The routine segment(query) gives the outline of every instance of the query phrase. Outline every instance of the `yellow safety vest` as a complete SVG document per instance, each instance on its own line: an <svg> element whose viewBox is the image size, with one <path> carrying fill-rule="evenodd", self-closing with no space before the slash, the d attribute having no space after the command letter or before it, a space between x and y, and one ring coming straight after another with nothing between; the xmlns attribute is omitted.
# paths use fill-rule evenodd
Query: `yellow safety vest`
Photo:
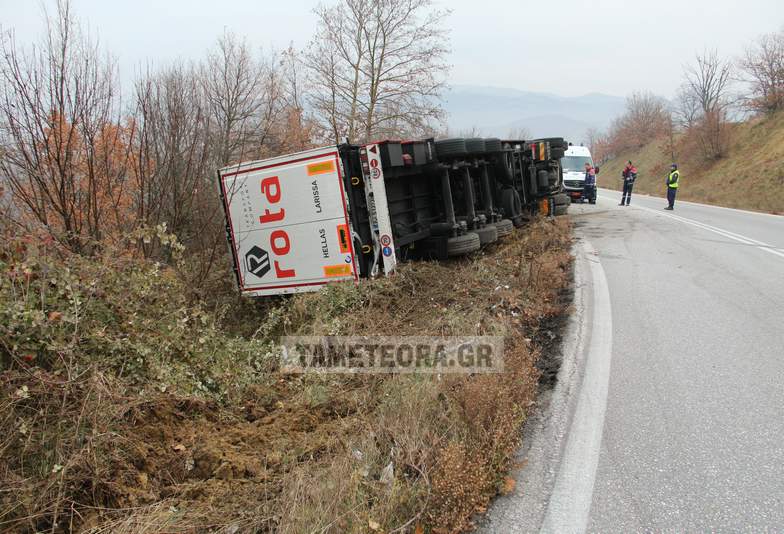
<svg viewBox="0 0 784 534"><path fill-rule="evenodd" d="M670 173L668 183L668 187L672 188L677 189L679 184L679 172L680 171L676 170Z"/></svg>

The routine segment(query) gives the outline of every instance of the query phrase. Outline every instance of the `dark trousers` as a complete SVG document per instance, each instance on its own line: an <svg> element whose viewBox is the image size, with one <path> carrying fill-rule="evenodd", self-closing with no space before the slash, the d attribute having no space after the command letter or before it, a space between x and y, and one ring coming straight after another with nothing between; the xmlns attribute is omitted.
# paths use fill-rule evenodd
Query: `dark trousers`
<svg viewBox="0 0 784 534"><path fill-rule="evenodd" d="M622 199L621 204L629 205L632 193L634 182L630 181L624 181L623 188Z"/></svg>
<svg viewBox="0 0 784 534"><path fill-rule="evenodd" d="M583 193L583 197L593 203L596 199L596 187L593 183L588 185L584 185Z"/></svg>
<svg viewBox="0 0 784 534"><path fill-rule="evenodd" d="M670 208L674 208L674 206L677 190L676 188L668 187L667 194L667 198L669 205Z"/></svg>

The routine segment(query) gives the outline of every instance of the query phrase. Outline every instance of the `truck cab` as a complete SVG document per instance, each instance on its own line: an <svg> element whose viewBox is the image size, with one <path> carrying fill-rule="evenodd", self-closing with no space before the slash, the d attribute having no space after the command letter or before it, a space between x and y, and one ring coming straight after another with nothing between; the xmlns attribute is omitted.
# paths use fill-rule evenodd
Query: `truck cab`
<svg viewBox="0 0 784 534"><path fill-rule="evenodd" d="M582 146L575 146L573 145L568 147L564 155L561 159L561 166L563 173L564 190L570 196L573 201L582 201L585 181L585 163L589 163L593 167L593 161L589 148Z"/></svg>

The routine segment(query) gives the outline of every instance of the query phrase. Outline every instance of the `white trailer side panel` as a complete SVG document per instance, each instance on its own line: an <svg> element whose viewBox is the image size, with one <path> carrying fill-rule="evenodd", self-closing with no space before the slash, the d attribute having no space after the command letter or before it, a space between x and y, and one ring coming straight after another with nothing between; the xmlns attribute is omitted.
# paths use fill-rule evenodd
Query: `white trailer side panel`
<svg viewBox="0 0 784 534"><path fill-rule="evenodd" d="M336 147L327 147L281 157L224 168L220 172L220 186L229 225L230 243L236 264L240 290L247 295L256 296L317 290L328 282L358 278L346 200L343 187L341 161Z"/></svg>

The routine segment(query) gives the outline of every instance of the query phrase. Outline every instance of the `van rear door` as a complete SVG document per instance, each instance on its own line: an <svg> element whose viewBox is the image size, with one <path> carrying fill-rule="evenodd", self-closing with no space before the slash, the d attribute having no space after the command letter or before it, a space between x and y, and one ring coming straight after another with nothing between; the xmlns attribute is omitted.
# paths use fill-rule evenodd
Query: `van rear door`
<svg viewBox="0 0 784 534"><path fill-rule="evenodd" d="M358 278L338 148L333 146L224 168L219 171L220 192L227 221L227 233L240 291L246 295L255 296L312 291L329 282Z"/></svg>

